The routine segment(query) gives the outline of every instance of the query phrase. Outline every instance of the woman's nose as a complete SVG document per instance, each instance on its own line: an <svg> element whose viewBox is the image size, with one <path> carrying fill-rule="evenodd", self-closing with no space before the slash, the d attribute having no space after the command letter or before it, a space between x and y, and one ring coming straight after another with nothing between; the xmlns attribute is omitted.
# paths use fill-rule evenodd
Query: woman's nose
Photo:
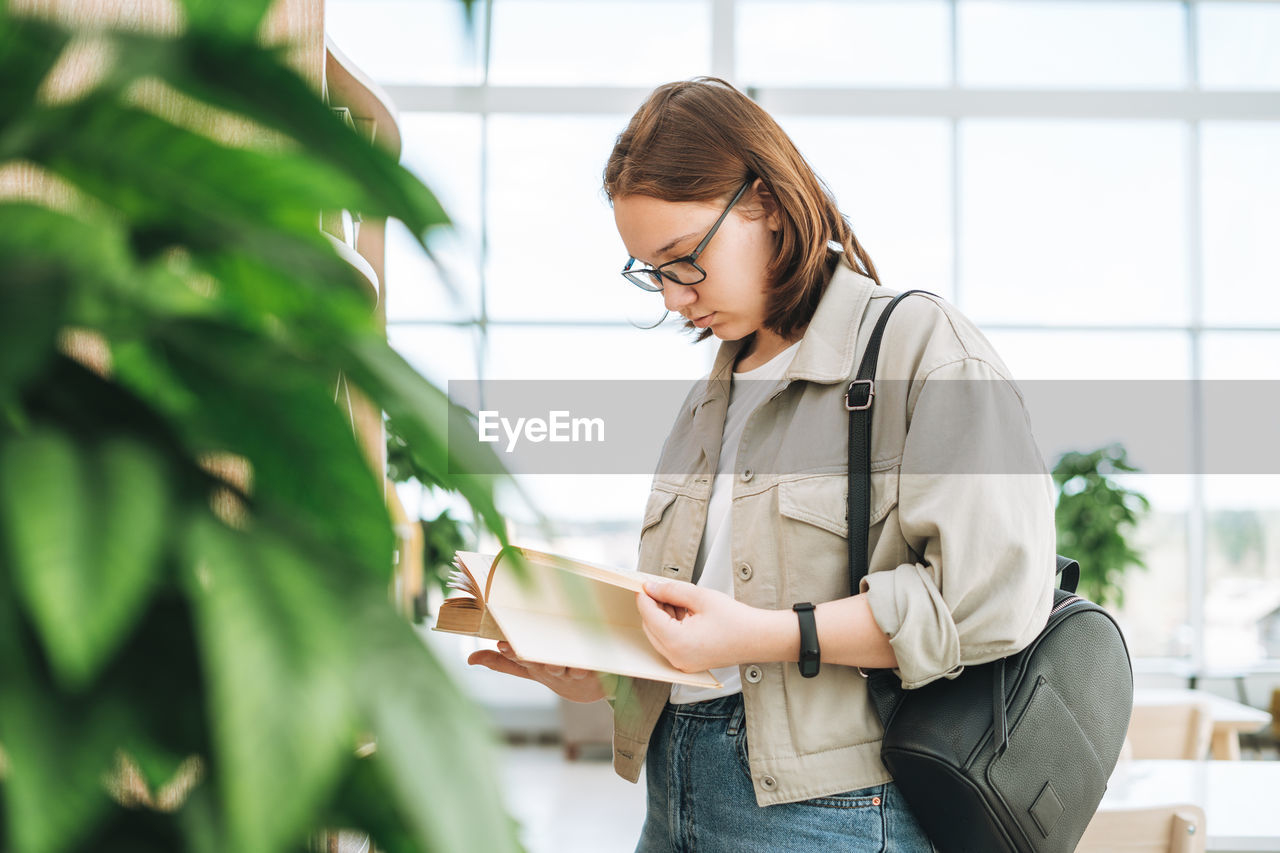
<svg viewBox="0 0 1280 853"><path fill-rule="evenodd" d="M686 285L669 282L664 282L663 297L667 310L678 313L683 313L683 308L695 302L697 298L694 285Z"/></svg>

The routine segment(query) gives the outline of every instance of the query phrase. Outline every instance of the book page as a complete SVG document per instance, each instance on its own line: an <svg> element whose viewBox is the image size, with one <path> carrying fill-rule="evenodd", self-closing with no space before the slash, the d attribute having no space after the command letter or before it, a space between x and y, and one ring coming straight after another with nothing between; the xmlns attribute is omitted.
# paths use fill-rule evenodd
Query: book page
<svg viewBox="0 0 1280 853"><path fill-rule="evenodd" d="M457 598L446 600L441 606L432 630L460 634L484 639L502 640L506 638L490 614L469 598Z"/></svg>
<svg viewBox="0 0 1280 853"><path fill-rule="evenodd" d="M446 585L449 590L460 592L466 597L479 601L483 600L483 589L465 568L456 555L453 562L454 569L449 572ZM451 597L460 597L450 593Z"/></svg>
<svg viewBox="0 0 1280 853"><path fill-rule="evenodd" d="M449 574L448 587L456 591L441 604L433 630L469 635L487 639L504 640L499 627L485 611L484 590L494 563L494 556L460 551L454 554L453 564L456 568Z"/></svg>
<svg viewBox="0 0 1280 853"><path fill-rule="evenodd" d="M454 557L453 564L469 579L470 583L465 585L474 589L473 596L482 603L487 596L489 577L495 565L495 555L463 551L456 551Z"/></svg>
<svg viewBox="0 0 1280 853"><path fill-rule="evenodd" d="M630 571L618 568L605 566L526 548L519 547L512 549L520 552L528 562L534 562L567 571L637 592L641 590L646 580L652 580L654 576L635 571ZM502 562L506 563L510 558L505 555Z"/></svg>
<svg viewBox="0 0 1280 853"><path fill-rule="evenodd" d="M474 635L479 630L483 613L479 606L470 598L458 598L444 602L439 611L433 630L470 635Z"/></svg>
<svg viewBox="0 0 1280 853"><path fill-rule="evenodd" d="M646 576L636 572L634 579L605 568L523 549L529 570L528 578L518 578L504 560L489 580L487 608L518 656L528 660L672 682L717 687L718 683L708 672L685 674L668 663L650 644L644 634L634 598ZM589 576L578 572L582 566L588 566Z"/></svg>
<svg viewBox="0 0 1280 853"><path fill-rule="evenodd" d="M721 685L709 672L685 673L670 665L649 643L640 626L638 613L635 626L570 621L561 616L499 605L491 605L490 612L518 656L527 660L674 683L717 688Z"/></svg>

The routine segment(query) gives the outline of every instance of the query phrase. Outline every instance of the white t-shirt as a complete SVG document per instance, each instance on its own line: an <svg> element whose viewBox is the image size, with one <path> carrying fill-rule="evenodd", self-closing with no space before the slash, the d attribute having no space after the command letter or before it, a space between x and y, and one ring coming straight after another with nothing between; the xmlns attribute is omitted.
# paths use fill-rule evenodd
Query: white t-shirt
<svg viewBox="0 0 1280 853"><path fill-rule="evenodd" d="M707 519L695 564L694 576L699 578L698 585L723 592L732 597L734 592L731 558L732 528L730 514L734 477L734 466L744 426L752 412L772 394L792 361L799 346L798 340L764 364L751 370L733 373L718 465L709 500ZM712 669L712 673L723 686L719 688L704 688L673 684L669 701L676 704L703 701L741 692L741 681L738 666Z"/></svg>

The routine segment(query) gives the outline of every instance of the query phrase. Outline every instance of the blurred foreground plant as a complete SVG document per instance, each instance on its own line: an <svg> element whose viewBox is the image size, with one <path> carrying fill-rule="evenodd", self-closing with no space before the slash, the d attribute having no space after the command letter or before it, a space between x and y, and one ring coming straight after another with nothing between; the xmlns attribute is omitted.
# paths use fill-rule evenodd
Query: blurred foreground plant
<svg viewBox="0 0 1280 853"><path fill-rule="evenodd" d="M334 394L341 374L386 412L416 466L468 500L481 526L506 541L493 496L495 459L451 457L447 425L464 416L389 348L374 319L370 297L317 229L318 211L346 209L401 219L418 238L447 219L429 190L387 155L344 126L309 85L255 38L266 0L184 0L188 26L174 37L99 30L114 59L105 77L70 101L51 102L40 89L76 34L53 23L15 17L0 0L0 167L31 165L67 189L75 202L58 208L0 199L0 848L28 853L89 850L300 851L318 827L357 827L385 852L515 849L513 826L502 812L488 729L387 599L394 541L379 474L370 470ZM271 144L229 146L150 111L137 97L140 80L257 124ZM131 773L151 796L130 800L107 789ZM69 354L101 344L96 370ZM356 746L373 737L377 750L359 759Z"/></svg>

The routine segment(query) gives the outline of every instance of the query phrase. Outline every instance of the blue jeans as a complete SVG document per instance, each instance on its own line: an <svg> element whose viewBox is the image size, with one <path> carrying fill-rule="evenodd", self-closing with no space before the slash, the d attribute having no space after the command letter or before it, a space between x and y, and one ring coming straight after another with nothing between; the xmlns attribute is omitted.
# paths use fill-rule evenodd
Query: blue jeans
<svg viewBox="0 0 1280 853"><path fill-rule="evenodd" d="M742 694L701 702L666 706L654 730L646 755L647 815L635 853L776 853L783 851L850 851L857 853L932 853L934 849L893 783L798 802L758 807L749 772Z"/></svg>

